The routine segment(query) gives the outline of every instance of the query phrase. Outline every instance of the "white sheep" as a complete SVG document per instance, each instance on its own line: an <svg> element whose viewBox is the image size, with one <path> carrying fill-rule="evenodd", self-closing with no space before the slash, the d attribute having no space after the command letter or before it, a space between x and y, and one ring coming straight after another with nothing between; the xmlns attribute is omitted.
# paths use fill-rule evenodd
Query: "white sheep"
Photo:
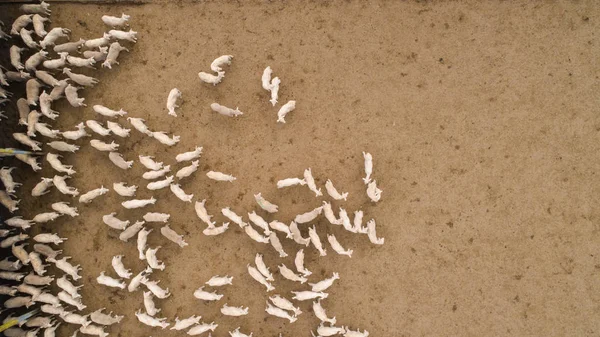
<svg viewBox="0 0 600 337"><path fill-rule="evenodd" d="M192 174L198 169L199 165L199 161L197 160L193 161L191 165L182 168L174 175L180 180L186 177L188 177Z"/></svg>
<svg viewBox="0 0 600 337"><path fill-rule="evenodd" d="M101 141L99 140L93 139L91 140L90 141L90 145L96 149L100 151L107 152L115 151L119 148L119 144L115 143L114 141L109 144Z"/></svg>
<svg viewBox="0 0 600 337"><path fill-rule="evenodd" d="M169 93L167 100L166 106L168 110L168 115L174 116L177 117L177 115L174 109L180 106L176 104L178 99L182 97L182 94L180 90L176 88L173 88Z"/></svg>
<svg viewBox="0 0 600 337"><path fill-rule="evenodd" d="M94 120L87 120L85 123L92 131L102 136L106 136L110 134L111 133L110 129L105 128L98 122Z"/></svg>
<svg viewBox="0 0 600 337"><path fill-rule="evenodd" d="M120 64L117 60L121 51L125 51L129 52L130 51L126 48L120 45L119 42L113 42L110 46L105 60L102 64L102 67L105 67L111 69L114 64Z"/></svg>
<svg viewBox="0 0 600 337"><path fill-rule="evenodd" d="M236 109L232 109L217 103L212 103L210 106L213 111L225 116L234 117L239 116L244 114L236 107Z"/></svg>
<svg viewBox="0 0 600 337"><path fill-rule="evenodd" d="M110 161L118 167L125 170L131 168L134 162L133 160L129 161L127 161L123 158L121 154L117 152L109 152L109 157Z"/></svg>
<svg viewBox="0 0 600 337"><path fill-rule="evenodd" d="M190 202L191 204L194 194L186 194L184 190L181 188L179 184L170 184L170 189L175 196L181 200L185 202Z"/></svg>
<svg viewBox="0 0 600 337"><path fill-rule="evenodd" d="M122 109L118 110L113 110L104 106L100 105L95 105L94 104L93 109L95 112L107 117L116 117L123 116L127 114L127 112Z"/></svg>
<svg viewBox="0 0 600 337"><path fill-rule="evenodd" d="M128 22L131 17L130 15L125 15L127 14L122 13L121 17L120 17L105 15L102 16L101 19L106 25L113 27L127 26Z"/></svg>
<svg viewBox="0 0 600 337"><path fill-rule="evenodd" d="M210 65L212 71L218 73L222 71L221 66L227 64L225 65L230 65L233 58L233 56L231 55L222 55L214 60L211 64L211 67Z"/></svg>
<svg viewBox="0 0 600 337"><path fill-rule="evenodd" d="M180 140L180 136L178 136L174 135L173 137L169 137L165 132L152 132L152 137L156 139L161 143L165 145L172 146L179 142Z"/></svg>
<svg viewBox="0 0 600 337"><path fill-rule="evenodd" d="M137 189L137 186L134 185L130 186L126 186L125 182L120 182L118 183L113 183L113 190L115 190L115 192L121 196L125 196L129 197L134 196Z"/></svg>
<svg viewBox="0 0 600 337"><path fill-rule="evenodd" d="M162 227L160 231L163 236L180 246L182 248L188 245L188 243L184 241L183 236L184 235L179 235L179 234L169 227L169 225L166 225Z"/></svg>
<svg viewBox="0 0 600 337"><path fill-rule="evenodd" d="M215 85L221 82L224 77L225 72L221 71L222 72L218 72L218 75L215 75L203 72L198 73L200 80L206 83L212 84Z"/></svg>
<svg viewBox="0 0 600 337"><path fill-rule="evenodd" d="M86 101L85 100L85 98L81 98L79 97L77 92L80 88L68 84L66 88L65 89L65 95L67 99L67 100L73 107L77 107L88 106L82 102Z"/></svg>
<svg viewBox="0 0 600 337"><path fill-rule="evenodd" d="M286 115L294 110L295 110L296 105L296 101L295 100L291 100L282 106L278 112L278 117L277 122L282 123L286 123L285 119Z"/></svg>
<svg viewBox="0 0 600 337"><path fill-rule="evenodd" d="M91 190L84 194L80 196L79 201L81 203L89 203L94 199L102 195L106 194L109 190L101 186L102 187ZM56 186L56 182L54 182L55 184Z"/></svg>
<svg viewBox="0 0 600 337"><path fill-rule="evenodd" d="M176 157L176 161L178 162L189 161L199 158L202 153L203 148L201 147L196 147L194 150L178 154Z"/></svg>
<svg viewBox="0 0 600 337"><path fill-rule="evenodd" d="M221 172L211 171L210 171L206 173L206 174L208 178L218 181L223 181L232 182L237 179L231 175L225 174Z"/></svg>
<svg viewBox="0 0 600 337"><path fill-rule="evenodd" d="M119 40L126 40L135 43L137 42L137 32L130 29L129 31L113 30L111 30L107 33L112 37Z"/></svg>

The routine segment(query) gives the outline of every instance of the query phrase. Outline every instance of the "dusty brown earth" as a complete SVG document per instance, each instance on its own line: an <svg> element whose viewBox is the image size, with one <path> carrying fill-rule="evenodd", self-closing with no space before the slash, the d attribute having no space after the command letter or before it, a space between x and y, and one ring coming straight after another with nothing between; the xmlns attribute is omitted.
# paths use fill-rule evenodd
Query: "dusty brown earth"
<svg viewBox="0 0 600 337"><path fill-rule="evenodd" d="M124 109L132 116L145 118L150 128L180 135L182 141L171 149L134 131L129 139L115 139L127 160L146 153L174 166L174 155L202 145L201 170L181 186L196 199L208 199L207 208L221 222L220 208L228 206L240 214L256 209L252 194L258 192L280 205L281 212L267 218L287 221L321 204L307 188L276 189L275 182L311 167L321 187L329 177L342 190L351 192L348 202L334 203L349 210L364 209L366 219L375 218L386 245L371 245L365 236L356 236L320 221L317 226L322 238L331 231L354 252L352 259L330 253L323 258L309 248L305 263L314 273L311 283L339 271L341 278L331 289L324 306L343 325L369 330L372 336L596 336L600 334L599 184L597 180L600 124L598 107L599 8L594 1L564 2L398 2L394 1L274 2L188 2L176 1L137 6L53 4L53 25L72 28L74 38L99 37L106 28L99 19L102 14L128 13L140 38L114 69L92 72L101 83L85 93L88 108L72 109L64 101L55 108L62 113L56 127L65 130L86 119L101 119L90 108L95 104ZM138 197L157 197L156 207L128 212L119 205L124 199L112 192L88 205L79 205L81 217L60 220L34 230L55 231L68 238L63 250L83 267L83 300L91 310L104 307L127 317L109 332L114 336L183 336L183 332L162 331L141 325L133 315L142 305L142 292L115 291L96 284L95 279L102 270L110 271L111 256L124 253L124 263L136 273L143 269L134 242L124 243L115 238L119 234L102 223L101 215L116 211L118 217L136 221L148 210L171 213L171 227L184 234L189 246L182 249L160 236L158 223L149 239L150 246L162 245L159 255L168 268L152 275L174 294L157 302L163 317L202 315L202 320L220 324L213 336L224 336L238 326L256 336L308 336L318 323L308 302L301 305L304 314L292 325L264 313L266 294L246 273L246 266L261 251L272 270L282 261L292 267L293 257L281 260L270 247L251 241L236 225L219 237L205 237L191 204L183 203L166 190L150 193L140 177L143 171L138 161L130 172L119 170L102 154L90 147L85 139L77 142L83 149L63 159L78 170L71 183L83 191L121 181L140 185ZM261 72L268 64L282 80L280 102L297 99L297 107L284 124L276 124L276 113L260 83ZM24 197L41 177L55 174L47 166L39 176L23 168L16 176L25 180L22 207L28 217L49 208L50 202L69 199L54 192L35 200ZM214 274L234 275L234 285L218 290L226 295L218 304L198 302L191 293ZM374 154L374 176L384 192L381 203L371 205L364 192L362 150ZM196 73L209 70L210 61L223 53L235 56L222 84L215 86L200 83ZM167 94L172 87L181 89L185 101L177 118L167 115L165 105ZM213 102L239 108L246 114L236 120L215 114L208 107ZM250 306L250 314L242 318L222 317L217 309L223 304ZM231 173L238 181L223 183L208 180L204 173L210 169ZM303 288L277 276L276 294ZM285 249L293 256L297 247L285 241ZM62 328L59 335L70 335L71 327Z"/></svg>

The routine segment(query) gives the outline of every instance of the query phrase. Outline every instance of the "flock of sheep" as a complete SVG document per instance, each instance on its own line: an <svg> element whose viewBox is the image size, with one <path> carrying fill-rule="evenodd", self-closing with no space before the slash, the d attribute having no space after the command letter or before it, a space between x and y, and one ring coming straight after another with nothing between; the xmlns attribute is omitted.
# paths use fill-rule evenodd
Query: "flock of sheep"
<svg viewBox="0 0 600 337"><path fill-rule="evenodd" d="M42 198L52 187L82 203L90 203L111 191L103 186L81 194L70 182L75 169L61 161L62 155L78 151L80 147L73 142L92 135L89 144L122 170L130 169L134 163L118 152L119 143L100 140L113 136L125 141L131 130L124 126L127 121L133 128L152 139L168 146L175 146L181 137L150 129L142 118L130 117L124 109L116 110L97 104L91 108L105 123L92 120L82 122L69 131L54 130L48 123L59 117L59 112L52 110L52 103L64 97L74 107L87 106L77 92L99 82L94 78L75 72L70 68L92 68L98 63L107 68L117 65L119 53L128 50L119 43L136 43L136 32L121 30L129 25L129 16L102 16L103 22L112 29L98 38L68 42L70 30L58 27L45 32L50 13L49 4L21 5L23 13L13 22L9 35L0 29L0 39L10 41L10 61L13 69L0 71L0 96L2 105L14 101L19 113L19 129L12 134L13 138L34 153L16 151L16 158L29 165L34 172L42 168L35 152L46 150L45 161L58 173L52 178L43 177L31 192L31 197ZM3 321L8 323L19 308L39 307L42 314L29 319L18 327L12 327L3 332L7 336L38 336L41 328L45 337L55 336L55 331L61 323L76 325L81 334L107 336L106 328L120 322L123 317L98 310L85 314L86 308L78 291L83 285L77 285L80 267L70 262L70 258L57 248L65 239L53 233L41 233L30 238L27 231L32 225L53 221L59 217L79 216L77 207L66 201L50 203L50 210L39 213L29 221L17 215L5 220L0 228L0 249L11 249L13 256L0 260L0 295L7 297L3 305L9 316ZM314 314L321 322L316 331L319 336L365 337L369 332L336 325L336 318L328 316L321 302L329 296L325 291L340 277L336 272L329 278L312 283L307 282L312 274L304 265L304 248L314 247L322 257L328 254L315 226L307 225L322 215L331 225L340 226L352 233L363 234L374 244L383 244L383 238L377 237L375 219L363 223L363 210L355 211L352 220L345 209L334 210L330 202L324 200L322 206L296 216L290 224L275 220L268 222L258 213L269 214L278 213L278 206L257 193L254 197L260 210L247 213L247 221L228 207L221 209L221 214L230 221L217 224L207 210L206 199L193 202L198 219L206 224L203 235L214 236L224 233L233 221L254 241L271 245L281 259L288 256L279 237L291 240L302 247L295 253L294 268L289 268L284 262L277 266L281 277L308 286L293 292L291 299L281 295L269 295L265 310L270 315L295 322L302 313L297 302L311 301ZM102 272L96 279L99 284L132 292L144 287L139 309L135 314L139 322L154 327L187 330L187 335L198 335L215 331L217 323L200 322L201 316L173 320L159 317L154 298L164 299L170 297L170 291L151 278L154 269L165 270L165 265L156 257L160 247L147 247L147 238L153 230L146 227L151 223L164 223L159 233L182 248L188 245L182 236L169 226L169 214L148 211L141 220L132 222L118 218L115 212L104 215L100 221L120 233L118 238L125 242L136 237L139 260L145 261L145 269L135 275L125 265L124 256L118 255L111 259L113 270ZM178 154L171 165L156 161L153 156L139 155L137 159L148 171L143 174L147 189L154 190L169 188L178 199L192 204L195 195L186 193L180 184L198 170L203 148L197 147L189 151ZM15 195L20 186L12 177L13 167L1 167L0 177L5 190L0 190L0 203L11 213L17 213L19 202ZM253 264L247 266L248 274L269 293L275 290L275 277L263 259L263 254L258 253ZM216 290L233 283L233 276L215 276L192 293L200 301L219 301L224 296ZM113 183L112 190L125 199L121 205L126 209L151 207L158 199L134 199L138 186L122 182ZM217 85L225 78L224 66L232 63L232 55L223 55L212 62L209 72L199 72L201 82ZM324 196L308 167L301 176L277 181L277 188L297 186L310 189L318 197ZM365 168L365 192L372 202L379 202L382 192L372 178L373 162L370 153L363 153ZM272 106L277 106L280 79L272 76L272 69L267 66L262 75L262 87L270 93ZM182 93L174 87L168 94L166 105L168 115L175 116ZM246 316L251 308L224 303L219 311L225 316ZM353 250L345 248L333 234L328 234L327 241L335 253L351 257ZM243 112L213 102L210 109L225 116L238 117ZM25 82L26 97L14 100L8 88L17 82ZM339 192L328 179L324 188L331 199L346 200L349 194ZM285 123L285 116L295 109L296 102L292 100L279 107L277 122ZM231 182L237 180L232 175L210 170L205 176L216 181ZM63 275L46 275L47 263L52 263ZM238 329L229 332L231 337L249 336ZM308 237L302 235L302 226L308 227ZM57 79L53 73L63 74L63 79ZM181 166L174 174L170 174L176 165Z"/></svg>

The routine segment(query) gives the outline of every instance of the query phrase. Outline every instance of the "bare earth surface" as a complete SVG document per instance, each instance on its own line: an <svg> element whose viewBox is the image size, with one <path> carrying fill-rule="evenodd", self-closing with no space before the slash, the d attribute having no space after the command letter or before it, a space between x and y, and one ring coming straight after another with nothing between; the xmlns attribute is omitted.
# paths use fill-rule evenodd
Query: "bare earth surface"
<svg viewBox="0 0 600 337"><path fill-rule="evenodd" d="M340 190L351 192L348 202L335 202L351 212L363 208L366 220L375 217L384 246L372 246L365 236L354 235L320 221L317 226L323 240L332 231L354 254L352 258L330 254L320 259L315 249L308 249L306 259L312 283L339 271L341 277L323 304L341 325L370 330L372 336L598 336L600 332L600 213L598 92L600 9L593 0L573 3L483 2L424 3L387 1L359 2L227 2L201 3L175 1L138 6L53 4L52 25L71 28L74 39L99 37L105 29L100 15L128 13L140 39L114 69L91 72L101 83L85 92L87 108L72 109L64 101L55 108L62 113L57 126L63 131L88 118L105 122L90 109L94 103L127 110L131 116L145 118L150 128L180 135L182 141L171 149L132 130L132 137L120 140L120 152L129 160L145 153L172 165L176 154L203 145L200 170L181 186L196 199L208 199L207 210L221 223L220 208L229 206L240 215L257 208L252 195L257 192L280 205L280 213L266 218L289 222L297 214L321 205L321 199L302 186L277 191L276 180L300 175L310 166L321 188L329 177ZM145 188L142 166L137 161L132 170L122 171L88 144L89 138L77 142L83 149L62 159L78 171L70 183L83 191L121 181L140 186L137 197L157 197L156 207L128 212L119 205L125 199L112 192L88 205L79 205L81 216L73 219L64 218L35 230L55 231L68 239L63 248L83 270L83 300L91 311L103 307L127 317L110 331L111 336L184 336L183 332L154 330L139 323L133 313L143 307L141 292L114 291L94 281L102 270L111 271L111 256L125 254L124 263L136 273L145 267L137 258L136 243L117 240L118 233L102 223L101 216L114 211L121 218L137 221L148 210L171 213L171 228L184 234L189 246L182 249L159 235L160 224L154 224L148 245L163 247L158 254L168 268L152 275L174 294L166 300L156 300L161 317L203 315L202 321L220 324L213 336L224 336L238 326L256 336L310 336L318 324L307 301L298 322L291 324L265 314L265 289L247 276L246 267L260 251L273 272L281 261L271 247L253 242L235 225L221 237L205 237L192 205L176 199L168 189L152 193ZM259 79L268 64L282 80L280 102L296 99L297 107L284 124L276 124L276 113ZM192 296L193 291L215 274L234 276L234 285L218 290L226 296L217 303L202 303ZM223 53L236 56L221 85L201 84L196 73L208 70L212 60ZM374 154L374 177L384 192L380 204L371 204L364 192L362 150ZM37 200L25 199L21 205L29 216L48 209L50 202L69 199L55 191ZM168 91L179 87L185 100L176 118L167 115L165 104ZM223 304L250 306L250 314L242 318L222 317L217 309ZM208 106L214 102L241 109L245 114L235 120L213 113ZM20 193L28 193L41 177L25 168L16 174L18 180L27 180ZM209 169L236 175L234 183L212 182L204 175ZM289 291L305 288L276 276L276 293L288 295ZM298 246L284 242L290 268ZM72 327L61 327L60 336L70 335ZM54 175L47 163L41 176Z"/></svg>

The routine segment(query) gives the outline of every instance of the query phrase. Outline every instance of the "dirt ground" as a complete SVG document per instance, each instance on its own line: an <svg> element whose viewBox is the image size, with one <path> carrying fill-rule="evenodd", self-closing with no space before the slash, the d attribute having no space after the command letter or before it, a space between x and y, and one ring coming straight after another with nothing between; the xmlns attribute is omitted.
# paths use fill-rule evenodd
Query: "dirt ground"
<svg viewBox="0 0 600 337"><path fill-rule="evenodd" d="M338 271L341 277L322 304L341 325L368 330L374 336L600 336L600 224L598 171L600 167L599 54L600 9L594 1L564 2L411 2L385 1L156 2L142 6L53 4L52 25L71 28L73 39L99 37L106 28L99 19L104 14L130 13L132 28L139 32L139 42L122 54L120 66L90 73L101 80L95 88L84 91L88 108L74 109L63 102L55 107L62 113L55 126L63 131L86 119L106 120L95 115L90 106L97 104L128 110L130 116L145 118L150 128L180 135L182 141L171 149L132 130L132 138L115 140L128 161L140 154L153 155L175 168L174 155L203 145L200 170L181 186L197 200L207 199L207 209L221 223L220 208L229 206L240 215L257 208L252 195L259 192L280 206L280 213L266 218L287 222L322 203L305 187L276 190L275 181L300 175L310 166L321 188L329 177L340 190L351 192L348 201L333 203L350 211L365 210L365 219L375 218L385 245L373 246L366 237L350 234L321 220L316 224L323 240L326 233L335 233L344 246L355 250L351 258L330 253L321 259L313 248L307 250L306 263L313 283ZM182 249L159 235L160 224L154 224L148 245L163 247L158 254L168 268L151 276L174 293L167 300L156 300L162 317L202 315L202 321L220 324L213 336L224 336L238 326L256 336L310 336L318 324L307 301L297 323L290 324L264 313L266 293L245 271L259 251L274 272L282 261L291 267L298 246L283 242L290 257L281 260L270 246L253 242L235 225L221 237L205 237L192 205L176 199L169 190L147 191L139 162L129 171L120 170L85 140L76 141L83 149L63 159L78 171L70 183L82 191L122 181L140 186L137 198L154 196L159 200L153 208L127 211L119 205L125 199L112 192L87 205L79 205L81 216L38 227L34 231L55 231L68 239L63 248L83 270L83 300L92 311L103 307L127 317L109 330L112 336L184 336L182 332L152 329L138 322L133 313L143 307L141 292L116 291L97 284L95 279L103 269L111 273L111 256L125 254L124 262L135 274L144 268L133 241L125 244L116 238L118 233L102 223L101 216L112 212L133 222L149 210L171 213L171 228L184 234L189 246ZM281 79L280 102L298 101L286 124L276 124L276 113L259 79L268 64ZM219 291L226 296L217 303L203 303L191 296L194 290L215 274L234 276L234 284ZM212 60L223 53L235 56L223 82L216 86L200 83L196 73L208 70ZM381 202L372 205L364 192L362 150L374 156L374 177L384 192ZM55 191L35 200L25 197L21 205L28 217L49 208L51 202L68 199ZM26 195L40 178L55 175L47 166L39 175L22 168L16 176L25 181L21 194ZM181 89L184 101L176 118L167 115L165 103L170 88ZM250 306L250 315L240 318L222 317L218 311L222 304ZM233 119L215 114L208 106L213 102L242 109L244 116ZM234 183L212 182L203 174L210 169L236 175ZM276 277L276 294L306 288ZM62 328L59 335L70 335L72 327Z"/></svg>

